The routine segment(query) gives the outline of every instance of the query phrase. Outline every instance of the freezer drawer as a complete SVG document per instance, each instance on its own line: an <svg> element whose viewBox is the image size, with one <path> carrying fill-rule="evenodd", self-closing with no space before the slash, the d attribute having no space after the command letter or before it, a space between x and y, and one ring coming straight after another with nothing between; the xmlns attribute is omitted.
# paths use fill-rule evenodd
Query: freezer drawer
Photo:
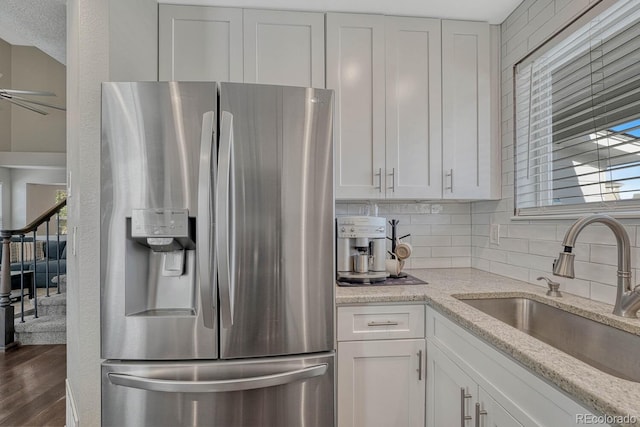
<svg viewBox="0 0 640 427"><path fill-rule="evenodd" d="M228 361L132 362L107 361L102 364L102 426L132 427L149 426L159 427L196 426L219 427L251 426L272 427L316 426L322 427L335 425L334 408L334 353L302 357L286 357Z"/></svg>

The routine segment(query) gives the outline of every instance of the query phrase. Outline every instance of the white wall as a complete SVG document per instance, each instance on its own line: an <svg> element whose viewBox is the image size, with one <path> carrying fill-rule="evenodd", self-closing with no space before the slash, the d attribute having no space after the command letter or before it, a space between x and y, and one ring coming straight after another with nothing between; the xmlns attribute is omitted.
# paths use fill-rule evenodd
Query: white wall
<svg viewBox="0 0 640 427"><path fill-rule="evenodd" d="M28 216L27 213L27 184L66 184L66 173L64 169L11 169L11 200L10 204L11 208L11 228L21 228L27 225Z"/></svg>
<svg viewBox="0 0 640 427"><path fill-rule="evenodd" d="M587 8L592 2L588 0L525 0L508 18L501 26L502 38L502 119L503 199L498 202L477 202L472 204L472 265L477 268L534 283L539 275L551 275L553 260L562 248L561 242L572 220L512 221L514 204L513 187L514 183L513 148L513 66L518 61ZM614 236L607 227L591 225L579 236L576 250L576 279L554 278L562 283L561 289L589 298L613 304L615 300L617 255ZM624 220L632 245L632 264L635 284L640 266L640 220ZM500 245L489 244L490 224L500 224Z"/></svg>
<svg viewBox="0 0 640 427"><path fill-rule="evenodd" d="M68 219L71 235L76 229L75 248L68 252L67 329L67 370L69 389L75 403L81 426L100 426L100 285L99 281L100 159L100 82L112 80L155 80L157 73L157 5L155 0L68 0L67 5L67 97L68 103L67 126L67 162L69 174ZM129 23L126 27L127 37L113 37L113 29L120 28L123 22ZM67 425L72 425L69 410Z"/></svg>

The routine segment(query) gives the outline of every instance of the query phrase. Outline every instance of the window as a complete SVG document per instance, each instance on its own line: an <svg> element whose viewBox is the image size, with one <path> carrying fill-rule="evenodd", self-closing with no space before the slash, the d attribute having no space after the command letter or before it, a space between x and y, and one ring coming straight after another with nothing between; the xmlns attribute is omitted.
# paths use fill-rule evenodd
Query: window
<svg viewBox="0 0 640 427"><path fill-rule="evenodd" d="M595 211L640 210L640 2L632 0L614 2L604 0L568 29L547 43L530 57L517 64L514 71L515 92L515 206L517 215Z"/></svg>

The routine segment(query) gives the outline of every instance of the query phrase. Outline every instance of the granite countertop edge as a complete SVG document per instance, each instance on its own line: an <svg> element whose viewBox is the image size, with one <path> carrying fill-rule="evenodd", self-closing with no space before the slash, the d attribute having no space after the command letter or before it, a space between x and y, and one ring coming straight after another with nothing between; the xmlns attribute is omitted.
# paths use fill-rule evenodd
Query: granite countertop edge
<svg viewBox="0 0 640 427"><path fill-rule="evenodd" d="M456 298L527 297L615 327L640 336L640 320L620 318L611 314L613 306L563 292L563 298L546 296L546 286L540 286L471 268L456 268L452 269L415 269L407 272L429 283L425 285L346 287L336 287L336 302L337 306L377 303L407 303L424 302L456 323L526 367L531 371L570 395L586 407L598 413L613 416L635 416L637 421L623 426L640 426L640 383L624 380L605 373L474 308Z"/></svg>

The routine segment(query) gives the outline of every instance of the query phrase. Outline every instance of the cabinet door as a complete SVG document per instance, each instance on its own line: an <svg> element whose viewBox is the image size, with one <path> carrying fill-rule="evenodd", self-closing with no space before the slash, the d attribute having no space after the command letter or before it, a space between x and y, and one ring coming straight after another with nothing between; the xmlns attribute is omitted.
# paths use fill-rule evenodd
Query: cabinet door
<svg viewBox="0 0 640 427"><path fill-rule="evenodd" d="M490 65L491 61L490 42L490 28L489 23L442 20L442 75L443 137L442 141L443 157L443 198L464 199L489 198L491 172L492 174L491 130Z"/></svg>
<svg viewBox="0 0 640 427"><path fill-rule="evenodd" d="M477 401L477 384L434 345L428 341L427 394L427 427L459 426L468 427L474 426L473 412Z"/></svg>
<svg viewBox="0 0 640 427"><path fill-rule="evenodd" d="M385 17L386 58L386 197L403 199L422 198L440 198L442 194L441 121L441 36L440 20L417 18Z"/></svg>
<svg viewBox="0 0 640 427"><path fill-rule="evenodd" d="M212 7L184 6L161 4L159 8L159 80L198 81L224 81L243 82L242 34L242 9Z"/></svg>
<svg viewBox="0 0 640 427"><path fill-rule="evenodd" d="M423 365L425 357L425 340L421 339L405 340L338 342L338 427L353 427L424 426L425 402L425 381Z"/></svg>
<svg viewBox="0 0 640 427"><path fill-rule="evenodd" d="M478 393L480 403L476 403L477 409L474 409L474 418L476 415L480 421L476 421L476 425L483 427L523 427L523 424L517 420L503 407L494 400L485 390L480 387Z"/></svg>
<svg viewBox="0 0 640 427"><path fill-rule="evenodd" d="M384 16L330 13L326 16L327 24L327 88L335 90L334 128L335 171L336 199L385 198L385 76Z"/></svg>
<svg viewBox="0 0 640 427"><path fill-rule="evenodd" d="M244 50L245 82L252 83L273 84L321 88L325 88L324 39L324 14L299 12L259 10L244 9Z"/></svg>

